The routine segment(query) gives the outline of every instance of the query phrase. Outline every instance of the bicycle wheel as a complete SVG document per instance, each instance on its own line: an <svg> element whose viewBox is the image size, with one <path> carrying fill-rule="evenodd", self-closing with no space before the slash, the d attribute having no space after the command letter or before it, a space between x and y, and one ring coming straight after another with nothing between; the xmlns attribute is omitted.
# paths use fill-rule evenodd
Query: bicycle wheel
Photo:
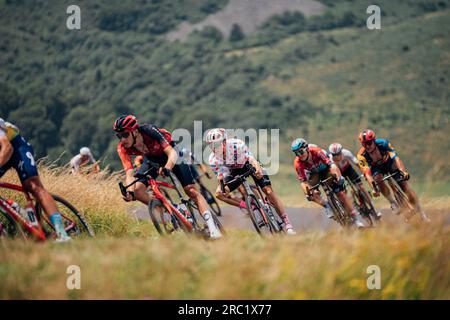
<svg viewBox="0 0 450 320"><path fill-rule="evenodd" d="M200 185L200 189L201 193L206 200L209 205L211 209L217 216L221 216L221 209L216 199L213 195L207 188L202 185Z"/></svg>
<svg viewBox="0 0 450 320"><path fill-rule="evenodd" d="M354 201L354 203L359 212L360 212L361 216L366 223L367 226L371 227L375 224L374 223L372 219L372 214L375 216L376 214L372 212L372 207L367 202L365 195L362 191L358 189L357 194L352 193Z"/></svg>
<svg viewBox="0 0 450 320"><path fill-rule="evenodd" d="M187 233L189 232L184 224L180 220L176 215L172 215L162 202L158 199L153 199L155 200L151 200L148 206L150 216L153 223L156 229L160 235L169 235L175 232L182 230Z"/></svg>
<svg viewBox="0 0 450 320"><path fill-rule="evenodd" d="M406 221L407 221L412 218L411 217L415 215L416 211L416 210L412 204L410 203L408 198L401 189L396 182L391 182L391 188L393 191L395 199L397 202L401 210L405 216Z"/></svg>
<svg viewBox="0 0 450 320"><path fill-rule="evenodd" d="M340 201L339 201L334 195L329 198L329 202L336 218L338 222L342 227L346 228L350 226L348 214L346 212L344 207Z"/></svg>
<svg viewBox="0 0 450 320"><path fill-rule="evenodd" d="M76 237L85 236L94 237L95 234L93 230L82 213L78 210L69 202L63 198L56 195L51 195L56 203L58 211L61 215L63 224L68 235L72 237ZM53 226L48 219L44 214L42 206L39 202L36 205L35 211L37 215L41 222L44 231L47 237L51 237L54 236L54 230Z"/></svg>
<svg viewBox="0 0 450 320"><path fill-rule="evenodd" d="M252 190L254 195L259 203L260 203L266 214L267 219L270 225L272 232L273 233L277 233L284 232L283 226L284 224L283 220L281 218L276 211L274 207L262 198L264 196L261 190L255 185L251 185L250 187Z"/></svg>
<svg viewBox="0 0 450 320"><path fill-rule="evenodd" d="M273 233L272 227L267 218L265 211L258 200L255 195L251 194L246 197L245 199L247 210L249 214L251 220L257 232L262 236Z"/></svg>
<svg viewBox="0 0 450 320"><path fill-rule="evenodd" d="M26 239L26 235L13 218L8 214L0 210L0 238L21 238Z"/></svg>

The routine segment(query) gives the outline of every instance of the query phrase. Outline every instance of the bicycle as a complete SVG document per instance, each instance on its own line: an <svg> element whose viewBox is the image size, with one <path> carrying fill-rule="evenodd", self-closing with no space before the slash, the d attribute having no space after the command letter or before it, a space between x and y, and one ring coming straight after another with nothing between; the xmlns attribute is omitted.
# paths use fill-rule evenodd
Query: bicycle
<svg viewBox="0 0 450 320"><path fill-rule="evenodd" d="M124 186L122 182L119 182L119 187L123 196L127 196L127 189L137 183L140 179L144 178L148 179L149 184L149 188L152 192L153 199L148 203L148 209L151 220L159 234L163 236L172 234L181 230L187 234L194 233L205 238L209 237L209 232L206 223L198 212L198 209L191 199L188 200L184 199L175 182L170 172L166 172L171 181L171 184L163 181L159 181L151 176L151 171L159 169L160 165L153 162L149 162L150 165L148 170L141 174L136 174L136 179L129 184ZM180 207L173 202L166 190L160 190L160 187L175 190L180 200ZM220 221L212 211L211 216L214 222L221 232L225 235L225 231ZM182 209L181 205L185 205L186 209Z"/></svg>
<svg viewBox="0 0 450 320"><path fill-rule="evenodd" d="M266 201L262 191L259 186L251 187L247 180L248 177L256 172L255 168L250 165L246 166L247 171L241 175L235 176L232 180L227 182L227 185L237 184L238 185L243 185L246 192L246 195L244 199L246 204L246 209L254 227L259 235L282 233L284 231L282 219L272 209L270 204ZM221 188L222 188L223 193L225 185L222 180ZM252 191L257 189L257 192Z"/></svg>
<svg viewBox="0 0 450 320"><path fill-rule="evenodd" d="M384 177L379 183L373 182L373 186L378 193L380 190L378 185L382 182L387 181L392 191L393 191L394 197L400 209L399 215L402 211L405 217L405 221L408 222L417 212L416 208L409 200L407 196L401 188L399 182L407 181L400 170L396 170L396 171ZM399 180L393 179L399 174Z"/></svg>
<svg viewBox="0 0 450 320"><path fill-rule="evenodd" d="M369 227L373 227L376 221L380 219L377 215L377 213L370 198L368 198L366 193L356 184L350 179L346 177L347 184L350 188L354 205L361 214L362 218L366 221Z"/></svg>
<svg viewBox="0 0 450 320"><path fill-rule="evenodd" d="M212 211L218 216L222 216L221 209L216 199L212 193L206 187L201 180L202 175L196 179L196 183L198 184L200 192L206 200Z"/></svg>
<svg viewBox="0 0 450 320"><path fill-rule="evenodd" d="M55 229L43 211L42 205L34 200L21 186L8 183L4 183L0 182L0 188L8 189L14 191L24 194L26 202L26 209L19 207L15 209L12 204L14 201L0 196L0 236L12 238L22 238L26 239L31 237L41 241L56 237ZM66 200L61 197L56 195L51 195L56 203L66 231L69 236L76 237L83 235L94 237L94 232L86 220L82 213ZM22 210L28 214L27 218L21 215L17 210Z"/></svg>
<svg viewBox="0 0 450 320"><path fill-rule="evenodd" d="M333 219L337 221L343 228L349 228L353 226L353 219L351 215L346 211L342 203L337 197L335 193L332 189L327 183L327 182L335 178L332 175L324 180L320 180L317 184L311 187L309 191L308 198L312 198L312 191L318 189L321 185L326 195L331 208L334 214Z"/></svg>

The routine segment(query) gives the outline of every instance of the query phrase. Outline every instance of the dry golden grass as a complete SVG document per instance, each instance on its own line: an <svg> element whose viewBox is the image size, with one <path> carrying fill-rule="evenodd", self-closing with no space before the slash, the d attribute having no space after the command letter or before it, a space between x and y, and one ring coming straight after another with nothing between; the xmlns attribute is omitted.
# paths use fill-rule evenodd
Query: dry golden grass
<svg viewBox="0 0 450 320"><path fill-rule="evenodd" d="M372 299L450 299L449 241L449 230L436 225L426 228L418 228L401 225L360 232L349 233L337 232L312 232L290 237L262 239L253 234L231 234L227 238L213 243L186 237L183 233L171 238L147 239L135 238L82 240L63 245L50 243L44 245L19 242L4 242L0 251L0 299L48 299L52 298L65 299L136 299ZM66 270L69 265L78 265L81 269L81 290L67 290L66 285L67 275ZM366 285L368 277L367 267L371 265L378 265L381 269L381 290L369 290Z"/></svg>
<svg viewBox="0 0 450 320"><path fill-rule="evenodd" d="M118 184L121 178L119 173L109 174L105 171L92 175L71 175L69 168L54 167L48 164L42 163L39 166L39 175L44 186L50 193L59 195L67 200L83 213L95 231L98 236L104 235L119 236L134 234L139 235L147 235L154 232L152 227L146 222L137 221L127 212L137 203L132 203L128 204L122 200ZM18 177L14 171L10 170L2 179L2 181L19 184ZM2 195L8 198L12 198L20 204L24 199L18 193L7 191L2 189Z"/></svg>

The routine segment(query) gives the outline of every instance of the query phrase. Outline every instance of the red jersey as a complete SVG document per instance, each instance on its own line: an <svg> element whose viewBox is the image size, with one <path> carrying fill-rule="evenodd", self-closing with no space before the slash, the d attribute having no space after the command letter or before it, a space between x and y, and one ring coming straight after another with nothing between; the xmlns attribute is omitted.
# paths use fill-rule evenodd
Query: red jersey
<svg viewBox="0 0 450 320"><path fill-rule="evenodd" d="M294 166L299 180L303 181L307 181L311 173L315 173L320 172L329 168L332 163L330 159L322 149L316 146L308 146L309 155L306 161L301 161L297 155L294 161Z"/></svg>
<svg viewBox="0 0 450 320"><path fill-rule="evenodd" d="M156 126L149 124L137 127L139 132L143 137L144 143L149 152L145 154L138 150L134 147L129 148L125 148L121 142L117 145L117 152L121 160L124 170L126 171L133 168L132 155L143 155L149 158L153 161L163 165L167 162L168 158L164 151L167 146L172 145L173 147L173 143L171 139L171 134L167 130L158 128Z"/></svg>

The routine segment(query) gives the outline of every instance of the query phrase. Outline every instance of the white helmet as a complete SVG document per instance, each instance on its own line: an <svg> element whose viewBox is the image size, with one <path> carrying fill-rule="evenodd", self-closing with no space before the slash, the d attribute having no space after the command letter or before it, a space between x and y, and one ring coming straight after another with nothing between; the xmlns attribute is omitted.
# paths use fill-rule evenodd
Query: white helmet
<svg viewBox="0 0 450 320"><path fill-rule="evenodd" d="M217 146L223 142L225 139L226 141L226 130L223 128L214 128L216 129L211 129L207 134L205 140L206 143L212 145Z"/></svg>
<svg viewBox="0 0 450 320"><path fill-rule="evenodd" d="M80 155L83 156L87 156L91 155L91 153L90 149L86 147L82 147L80 150Z"/></svg>
<svg viewBox="0 0 450 320"><path fill-rule="evenodd" d="M332 143L329 147L329 152L333 155L337 155L341 153L343 147L342 146L340 143Z"/></svg>

